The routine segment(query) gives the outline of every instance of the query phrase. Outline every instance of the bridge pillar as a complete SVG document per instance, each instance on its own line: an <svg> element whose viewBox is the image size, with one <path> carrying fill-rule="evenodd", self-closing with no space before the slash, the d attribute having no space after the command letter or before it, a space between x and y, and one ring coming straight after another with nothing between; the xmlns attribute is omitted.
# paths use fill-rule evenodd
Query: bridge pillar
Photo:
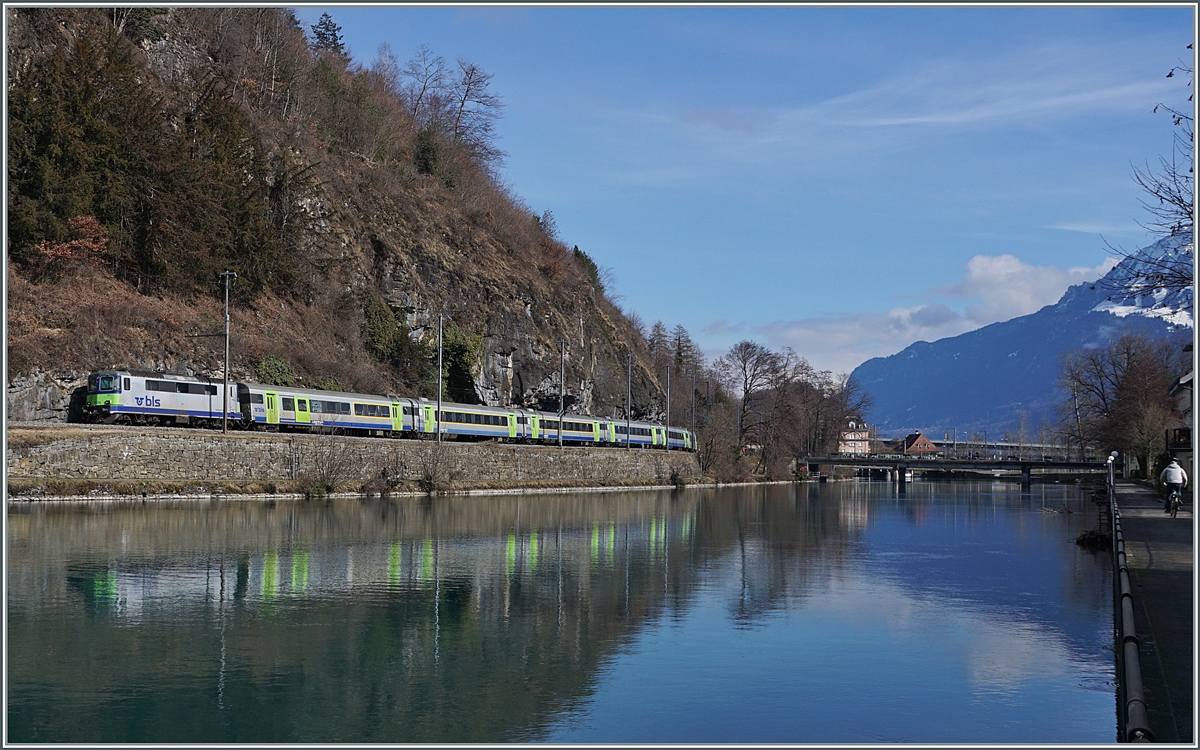
<svg viewBox="0 0 1200 750"><path fill-rule="evenodd" d="M1031 465L1027 464L1021 464L1021 485L1023 493L1031 490Z"/></svg>

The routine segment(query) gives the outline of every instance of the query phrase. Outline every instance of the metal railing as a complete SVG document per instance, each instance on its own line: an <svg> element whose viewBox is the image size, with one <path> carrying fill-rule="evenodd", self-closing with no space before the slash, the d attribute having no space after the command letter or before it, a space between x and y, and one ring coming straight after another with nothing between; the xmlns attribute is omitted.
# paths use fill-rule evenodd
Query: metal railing
<svg viewBox="0 0 1200 750"><path fill-rule="evenodd" d="M1116 506L1114 462L1118 454L1113 452L1107 462L1107 492L1112 524L1114 587L1114 621L1116 641L1115 649L1118 691L1118 728L1119 740L1127 742L1154 742L1154 736L1149 727L1140 666L1140 644L1135 627L1132 591L1125 550L1125 543L1119 511Z"/></svg>

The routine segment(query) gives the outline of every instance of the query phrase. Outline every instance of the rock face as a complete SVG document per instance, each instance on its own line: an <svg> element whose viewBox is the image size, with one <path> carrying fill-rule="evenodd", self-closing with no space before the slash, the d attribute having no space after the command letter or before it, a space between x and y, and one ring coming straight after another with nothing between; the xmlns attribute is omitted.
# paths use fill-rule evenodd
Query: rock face
<svg viewBox="0 0 1200 750"><path fill-rule="evenodd" d="M67 372L50 373L39 371L11 377L7 390L7 419L13 422L48 421L66 421L77 417L83 402L81 390L85 388L87 373Z"/></svg>

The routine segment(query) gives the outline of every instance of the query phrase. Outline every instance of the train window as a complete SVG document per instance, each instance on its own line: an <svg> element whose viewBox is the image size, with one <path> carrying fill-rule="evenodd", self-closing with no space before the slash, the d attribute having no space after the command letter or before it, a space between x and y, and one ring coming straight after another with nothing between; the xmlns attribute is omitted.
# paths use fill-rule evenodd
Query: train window
<svg viewBox="0 0 1200 750"><path fill-rule="evenodd" d="M130 378L123 378L123 389L127 391L131 388Z"/></svg>
<svg viewBox="0 0 1200 750"><path fill-rule="evenodd" d="M318 400L314 400L310 402L310 413L323 413L324 406L322 402Z"/></svg>
<svg viewBox="0 0 1200 750"><path fill-rule="evenodd" d="M354 406L354 412L356 416L365 416L365 405L356 403Z"/></svg>
<svg viewBox="0 0 1200 750"><path fill-rule="evenodd" d="M282 402L282 410L287 411L294 411L295 407L295 401L293 397L284 396L281 400Z"/></svg>
<svg viewBox="0 0 1200 750"><path fill-rule="evenodd" d="M111 376L101 376L99 380L99 390L114 390L114 378Z"/></svg>
<svg viewBox="0 0 1200 750"><path fill-rule="evenodd" d="M300 411L308 411L308 404L307 399L297 399L297 409Z"/></svg>
<svg viewBox="0 0 1200 750"><path fill-rule="evenodd" d="M252 393L250 396L250 402L253 404L264 404L264 398L263 394L257 393Z"/></svg>

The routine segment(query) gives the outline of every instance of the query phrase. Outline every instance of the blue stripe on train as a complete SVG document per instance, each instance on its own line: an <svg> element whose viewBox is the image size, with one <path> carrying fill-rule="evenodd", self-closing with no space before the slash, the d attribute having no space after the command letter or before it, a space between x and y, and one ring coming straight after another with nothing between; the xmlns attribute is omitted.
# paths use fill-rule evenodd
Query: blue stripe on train
<svg viewBox="0 0 1200 750"><path fill-rule="evenodd" d="M109 409L110 413L147 414L161 416L183 416L207 418L221 418L221 412L208 411L171 409L134 406L111 405ZM239 412L228 412L228 418L232 420L241 420L243 415Z"/></svg>

